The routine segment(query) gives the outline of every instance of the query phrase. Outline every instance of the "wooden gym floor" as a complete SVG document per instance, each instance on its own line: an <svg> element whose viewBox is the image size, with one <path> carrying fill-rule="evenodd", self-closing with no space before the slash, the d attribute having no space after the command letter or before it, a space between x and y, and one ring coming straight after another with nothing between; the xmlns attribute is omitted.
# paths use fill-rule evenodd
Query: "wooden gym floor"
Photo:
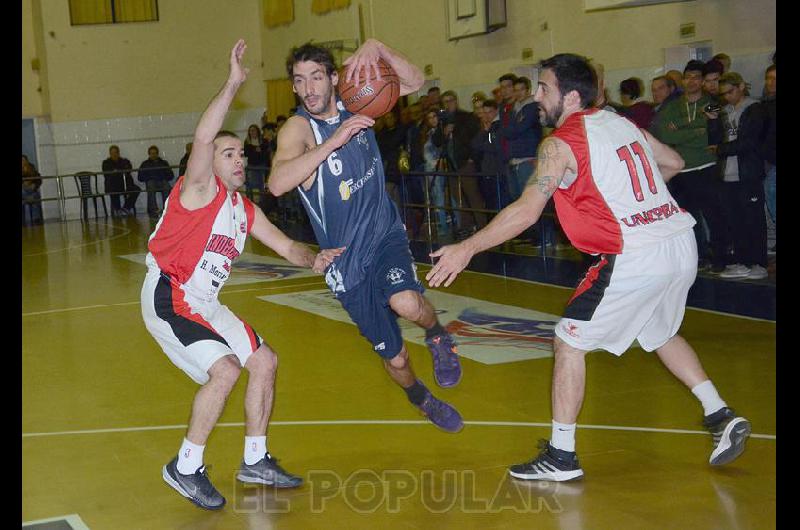
<svg viewBox="0 0 800 530"><path fill-rule="evenodd" d="M458 332L465 376L457 388L443 390L434 386L430 356L409 327L407 343L417 374L437 395L456 405L467 422L461 434L447 434L426 423L389 379L371 349L325 294L322 278L301 273L276 261L262 245L251 242L220 299L257 330L278 353L280 365L268 446L286 468L306 478L303 488L281 491L238 484L234 478L243 448L243 380L236 387L204 453L211 479L229 502L221 512L207 512L195 507L162 482L161 467L173 457L181 442L196 385L169 361L143 327L139 299L150 220L143 217L49 224L22 228L22 518L34 528L67 528L51 521L68 519L73 528L130 529L526 528L549 529L760 529L776 527L776 394L775 322L693 309L687 311L682 333L695 348L724 399L752 422L754 434L743 457L727 467L713 468L707 463L712 441L700 425L702 410L692 395L652 356L635 347L619 358L601 351L588 354L586 399L578 422L577 451L586 475L582 481L562 484L518 482L507 478L506 467L535 456L537 439L549 437L552 326L572 292L567 288L489 274L464 273L451 288L428 291L447 323Z"/></svg>

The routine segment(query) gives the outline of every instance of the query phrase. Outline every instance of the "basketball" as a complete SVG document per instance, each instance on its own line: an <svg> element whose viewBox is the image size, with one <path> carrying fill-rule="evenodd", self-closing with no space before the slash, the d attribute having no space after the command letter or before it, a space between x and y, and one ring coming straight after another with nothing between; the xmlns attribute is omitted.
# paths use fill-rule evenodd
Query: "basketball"
<svg viewBox="0 0 800 530"><path fill-rule="evenodd" d="M378 65L381 76L381 80L370 78L365 85L361 85L355 75L349 82L345 81L344 68L339 75L338 92L343 104L347 110L355 114L362 114L375 119L385 114L393 108L399 98L400 90L399 78L393 69L383 59L379 59Z"/></svg>

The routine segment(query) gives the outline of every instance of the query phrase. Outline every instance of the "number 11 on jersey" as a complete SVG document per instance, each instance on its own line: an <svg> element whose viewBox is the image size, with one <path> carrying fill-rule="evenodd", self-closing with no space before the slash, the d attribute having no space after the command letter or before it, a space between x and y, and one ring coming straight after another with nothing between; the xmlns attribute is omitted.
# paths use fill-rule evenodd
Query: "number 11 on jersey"
<svg viewBox="0 0 800 530"><path fill-rule="evenodd" d="M658 193L655 182L651 165L643 148L639 142L635 141L629 146L622 146L616 150L620 160L626 163L630 177L634 195L636 200L640 202L644 201L644 197L638 172L635 162L631 153L631 148L639 159L643 168L650 192L654 195Z"/></svg>

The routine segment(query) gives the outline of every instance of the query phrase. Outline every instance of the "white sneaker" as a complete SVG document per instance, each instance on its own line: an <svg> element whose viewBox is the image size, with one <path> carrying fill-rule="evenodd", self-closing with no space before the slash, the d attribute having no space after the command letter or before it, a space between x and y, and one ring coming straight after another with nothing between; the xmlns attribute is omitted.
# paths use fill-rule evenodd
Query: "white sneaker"
<svg viewBox="0 0 800 530"><path fill-rule="evenodd" d="M755 280L764 279L768 277L768 272L764 267L757 265L752 265L754 266L750 269L750 273L747 275L747 279L751 280Z"/></svg>
<svg viewBox="0 0 800 530"><path fill-rule="evenodd" d="M744 278L749 276L751 269L741 264L733 264L727 266L719 275L720 278Z"/></svg>

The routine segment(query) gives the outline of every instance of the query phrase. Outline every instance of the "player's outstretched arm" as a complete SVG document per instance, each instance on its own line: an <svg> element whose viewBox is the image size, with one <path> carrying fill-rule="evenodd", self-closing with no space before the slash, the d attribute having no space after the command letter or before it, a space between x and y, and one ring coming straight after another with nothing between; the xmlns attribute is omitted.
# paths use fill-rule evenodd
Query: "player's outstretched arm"
<svg viewBox="0 0 800 530"><path fill-rule="evenodd" d="M449 286L466 266L474 255L511 239L533 224L538 221L545 206L561 182L567 169L576 167L574 156L568 146L560 139L549 137L540 144L537 167L520 198L499 212L488 225L469 238L457 244L445 246L429 255L439 259L425 277L431 287L437 287L443 283L445 287Z"/></svg>
<svg viewBox="0 0 800 530"><path fill-rule="evenodd" d="M407 59L404 55L375 39L367 39L356 51L352 56L345 60L342 64L346 67L344 80L348 81L353 78L366 80L370 78L381 78L378 66L378 59L383 58L397 74L400 82L400 96L406 95L419 90L424 83L424 76L421 70Z"/></svg>
<svg viewBox="0 0 800 530"><path fill-rule="evenodd" d="M181 194L182 202L186 200L186 192L203 197L207 195L213 178L212 166L214 153L214 138L221 128L228 109L242 83L246 80L249 69L242 67L242 57L247 47L243 39L239 39L234 46L230 53L229 76L222 88L212 100L199 120L194 136L192 151L187 163L187 167L184 182L184 188Z"/></svg>
<svg viewBox="0 0 800 530"><path fill-rule="evenodd" d="M318 273L322 273L333 260L344 251L344 248L328 249L315 253L306 245L291 239L270 222L261 210L256 207L254 223L251 232L252 236L268 247L272 249L291 263L295 265L311 268Z"/></svg>
<svg viewBox="0 0 800 530"><path fill-rule="evenodd" d="M290 117L278 133L277 150L272 162L272 166L267 185L270 192L278 197L302 184L309 188L313 182L316 169L337 149L346 143L356 134L362 130L375 124L373 119L363 115L355 115L344 121L330 138L321 144L309 148L313 143L313 136L308 121L299 115Z"/></svg>
<svg viewBox="0 0 800 530"><path fill-rule="evenodd" d="M678 152L661 142L646 130L642 129L645 138L653 151L656 163L663 178L664 182L667 182L684 168L685 162Z"/></svg>

